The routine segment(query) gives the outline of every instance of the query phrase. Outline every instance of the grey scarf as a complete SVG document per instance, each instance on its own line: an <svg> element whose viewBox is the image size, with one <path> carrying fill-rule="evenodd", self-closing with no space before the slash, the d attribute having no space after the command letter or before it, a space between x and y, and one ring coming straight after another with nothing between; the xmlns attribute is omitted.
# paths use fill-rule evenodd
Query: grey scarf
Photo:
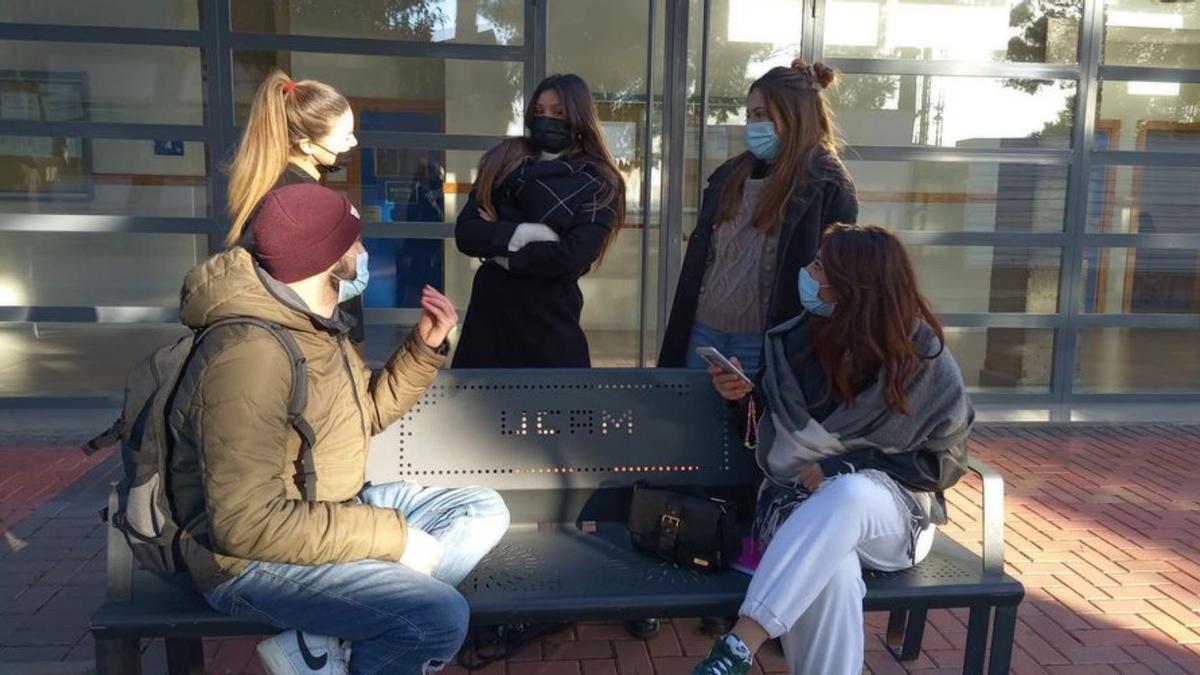
<svg viewBox="0 0 1200 675"><path fill-rule="evenodd" d="M760 489L755 519L755 535L764 547L789 515L810 493L797 483L800 477L813 463L864 448L873 448L890 455L917 451L947 452L966 442L975 415L965 390L957 363L924 322L917 323L911 336L920 354L926 355L909 382L906 390L911 416L888 412L882 387L886 379L883 372L867 390L858 395L852 407L841 405L820 424L808 412L808 404L785 351L786 335L807 318L807 312L768 331L764 351L765 370L761 393L765 403L756 456L765 478ZM860 472L889 489L903 512L911 513L913 536L930 522L932 496L925 492L910 493L881 471L871 470Z"/></svg>

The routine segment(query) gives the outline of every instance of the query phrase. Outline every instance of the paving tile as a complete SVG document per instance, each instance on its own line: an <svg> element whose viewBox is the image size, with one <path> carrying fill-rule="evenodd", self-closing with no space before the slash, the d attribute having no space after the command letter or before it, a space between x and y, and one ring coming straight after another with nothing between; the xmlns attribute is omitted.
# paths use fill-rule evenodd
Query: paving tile
<svg viewBox="0 0 1200 675"><path fill-rule="evenodd" d="M11 632L4 642L4 646L23 647L50 646L75 646L88 631L87 626L68 626L50 627L41 626L29 628L19 628Z"/></svg>
<svg viewBox="0 0 1200 675"><path fill-rule="evenodd" d="M37 662L62 660L71 650L70 646L44 645L40 646L0 647L0 663L9 662Z"/></svg>
<svg viewBox="0 0 1200 675"><path fill-rule="evenodd" d="M577 640L573 641L553 643L549 642L543 644L543 658L549 660L571 660L612 658L614 655L611 640Z"/></svg>
<svg viewBox="0 0 1200 675"><path fill-rule="evenodd" d="M1092 603L1106 614L1142 614L1155 611L1155 607L1145 600L1099 600Z"/></svg>
<svg viewBox="0 0 1200 675"><path fill-rule="evenodd" d="M1183 604L1175 600L1167 598L1157 598L1150 601L1155 607L1176 621L1190 628L1196 628L1200 627L1200 609L1194 609Z"/></svg>
<svg viewBox="0 0 1200 675"><path fill-rule="evenodd" d="M580 664L582 671L582 675L619 675L616 661L612 659L604 660L591 660L581 661Z"/></svg>
<svg viewBox="0 0 1200 675"><path fill-rule="evenodd" d="M613 646L617 659L618 668L620 675L654 675L654 670L648 650L642 641L614 641Z"/></svg>
<svg viewBox="0 0 1200 675"><path fill-rule="evenodd" d="M653 660L654 672L658 675L690 675L695 666L698 664L698 659L690 657L661 657Z"/></svg>
<svg viewBox="0 0 1200 675"><path fill-rule="evenodd" d="M1088 646L1086 647L1069 647L1061 648L1063 655L1067 657L1073 665L1132 663L1136 660L1118 646Z"/></svg>
<svg viewBox="0 0 1200 675"><path fill-rule="evenodd" d="M1190 629L1170 616L1157 612L1149 612L1140 615L1153 626L1167 635L1179 645L1200 643L1200 634Z"/></svg>
<svg viewBox="0 0 1200 675"><path fill-rule="evenodd" d="M539 662L512 662L508 663L507 671L508 675L581 675L581 667L579 661L543 661Z"/></svg>
<svg viewBox="0 0 1200 675"><path fill-rule="evenodd" d="M756 655L756 661L765 673L787 673L787 666L785 658L781 648L777 641L772 640L763 645L763 646Z"/></svg>
<svg viewBox="0 0 1200 675"><path fill-rule="evenodd" d="M1072 632L1072 636L1086 646L1091 647L1139 645L1145 644L1144 639L1134 631L1115 629L1097 629L1095 630L1081 630Z"/></svg>
<svg viewBox="0 0 1200 675"><path fill-rule="evenodd" d="M581 622L575 626L580 640L620 640L633 639L623 623L609 622L605 623L593 622ZM665 627L670 624L661 624L660 630Z"/></svg>
<svg viewBox="0 0 1200 675"><path fill-rule="evenodd" d="M1089 664L1085 665L1049 666L1047 670L1052 675L1107 675L1120 673L1115 668L1105 665Z"/></svg>

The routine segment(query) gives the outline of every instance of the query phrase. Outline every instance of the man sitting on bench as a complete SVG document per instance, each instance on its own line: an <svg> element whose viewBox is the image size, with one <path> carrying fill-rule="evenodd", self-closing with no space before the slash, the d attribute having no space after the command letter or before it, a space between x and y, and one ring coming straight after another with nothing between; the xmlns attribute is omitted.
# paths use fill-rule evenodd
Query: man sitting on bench
<svg viewBox="0 0 1200 675"><path fill-rule="evenodd" d="M385 429L420 398L445 360L445 339L458 320L452 302L430 287L424 288L420 323L380 372L370 372L347 338L348 317L338 310L338 300L362 290L364 283L350 284L365 267L361 220L349 200L321 186L305 184L276 189L265 198L253 223L255 254L239 246L210 258L187 274L181 301L182 322L197 331L228 317L251 317L280 325L298 344L306 369L307 401L301 422L287 415L293 368L283 344L264 327L239 323L219 327L201 341L184 372L168 416L174 440L169 491L182 526L181 549L190 573L209 604L220 612L277 626L286 632L258 644L259 656L271 674L424 673L438 670L454 656L466 636L469 608L455 587L506 532L510 516L499 494L487 488L438 489L407 482L363 486L369 437ZM304 435L311 437L311 452L306 452Z"/></svg>

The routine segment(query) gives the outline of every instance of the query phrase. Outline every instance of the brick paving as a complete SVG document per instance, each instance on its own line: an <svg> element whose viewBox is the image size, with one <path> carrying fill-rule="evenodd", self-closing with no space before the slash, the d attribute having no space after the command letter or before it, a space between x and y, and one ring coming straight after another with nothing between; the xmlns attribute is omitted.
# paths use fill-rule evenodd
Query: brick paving
<svg viewBox="0 0 1200 675"><path fill-rule="evenodd" d="M990 427L978 431L973 451L1006 475L1006 535L1008 568L1026 584L1027 597L1020 610L1013 673L1200 673L1200 481L1200 427L1146 426ZM92 656L86 618L102 595L103 539L95 514L109 476L116 470L115 457L86 459L67 448L0 448L0 638L0 673L21 672L19 661L86 661ZM620 624L585 623L526 648L517 658L481 670L488 675L670 675L687 673L712 642L693 619L665 622L658 637L646 642L630 639ZM931 611L922 654L915 662L899 665L882 648L885 615L869 614L867 663L874 674L960 672L966 612ZM978 482L968 478L950 494L953 522L944 531L966 545L977 548L980 535ZM205 641L210 673L261 673L252 653L256 638ZM769 645L760 656L755 673L786 672L778 648ZM162 672L161 644L150 646L146 673ZM446 671L458 675L465 671L455 665Z"/></svg>
<svg viewBox="0 0 1200 675"><path fill-rule="evenodd" d="M113 450L105 450L90 457L71 447L0 447L0 496L0 532L21 521L43 503L59 493L89 470L102 463Z"/></svg>

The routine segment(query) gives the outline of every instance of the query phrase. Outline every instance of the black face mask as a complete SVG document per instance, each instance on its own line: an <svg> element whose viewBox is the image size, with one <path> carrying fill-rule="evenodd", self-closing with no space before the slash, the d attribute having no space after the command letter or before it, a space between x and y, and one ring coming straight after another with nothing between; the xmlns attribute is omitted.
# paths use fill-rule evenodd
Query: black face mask
<svg viewBox="0 0 1200 675"><path fill-rule="evenodd" d="M344 169L350 162L350 152L335 153L324 146L313 142L313 144L330 154L334 156L334 161L328 164L318 162L317 167L318 172L324 174L335 173Z"/></svg>
<svg viewBox="0 0 1200 675"><path fill-rule="evenodd" d="M573 139L570 125L567 121L544 116L534 117L530 131L531 133L530 139L537 150L555 154L562 152L572 145Z"/></svg>

